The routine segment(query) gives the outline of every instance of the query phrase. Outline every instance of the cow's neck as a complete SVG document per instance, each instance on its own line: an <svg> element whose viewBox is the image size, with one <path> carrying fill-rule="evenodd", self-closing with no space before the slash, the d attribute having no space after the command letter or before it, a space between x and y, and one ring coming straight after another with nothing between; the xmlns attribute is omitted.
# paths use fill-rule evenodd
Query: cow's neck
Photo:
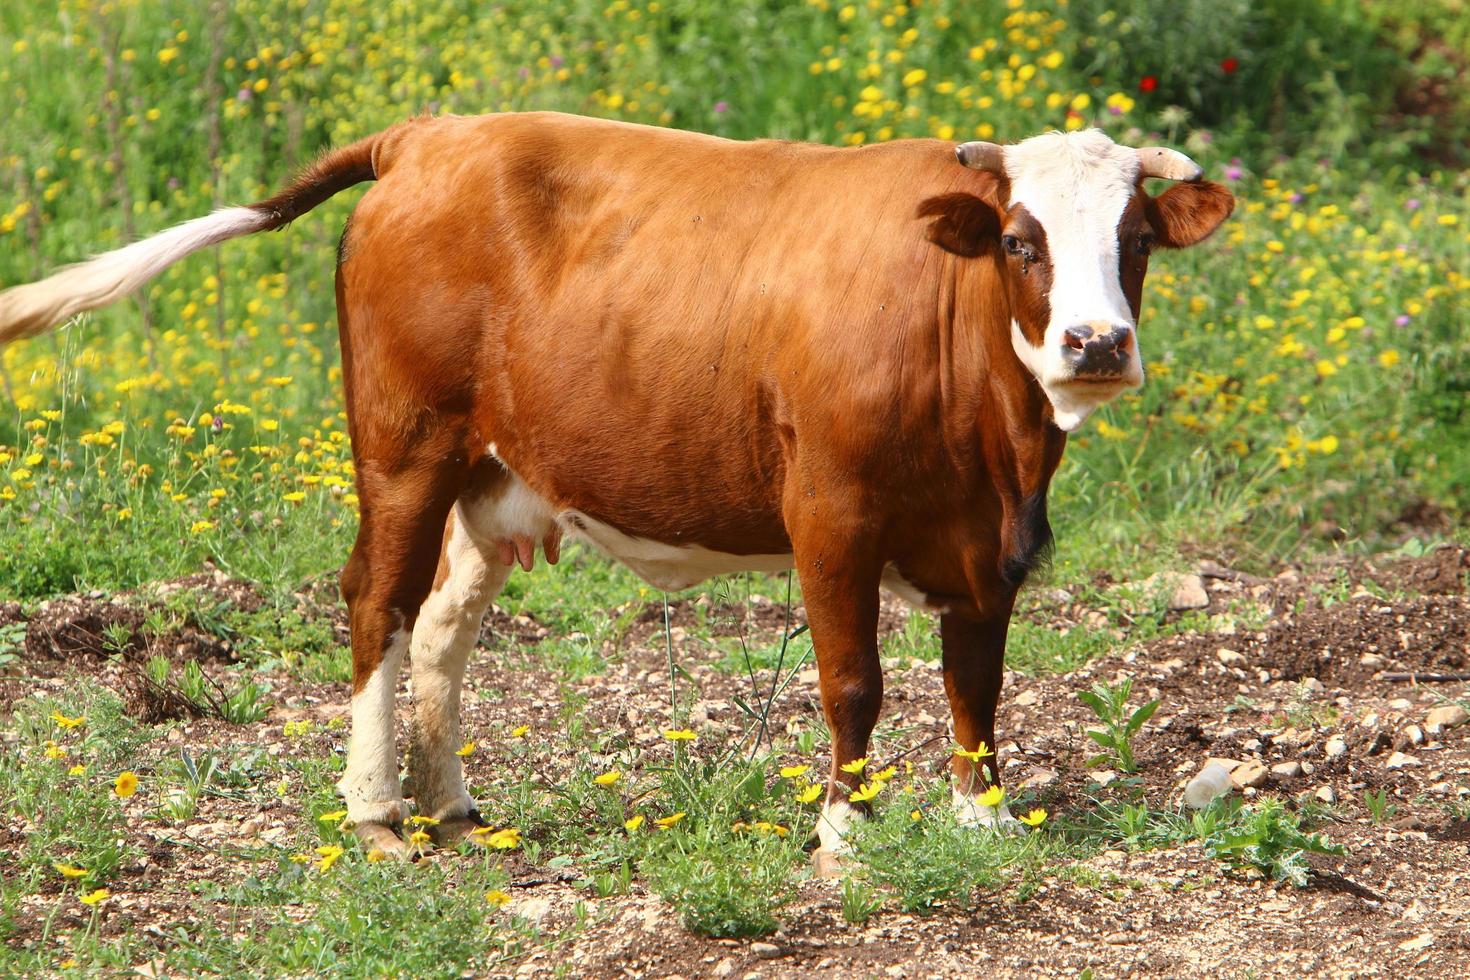
<svg viewBox="0 0 1470 980"><path fill-rule="evenodd" d="M1016 356L1010 342L1010 312L1006 304L997 266L984 258L955 264L955 303L947 331L946 384L942 385L944 426L950 450L978 494L993 495L1001 510L999 569L1003 580L1016 587L1046 551L1051 539L1046 506L1048 488L1066 445L1066 434L1053 423L1051 406L1039 385Z"/></svg>

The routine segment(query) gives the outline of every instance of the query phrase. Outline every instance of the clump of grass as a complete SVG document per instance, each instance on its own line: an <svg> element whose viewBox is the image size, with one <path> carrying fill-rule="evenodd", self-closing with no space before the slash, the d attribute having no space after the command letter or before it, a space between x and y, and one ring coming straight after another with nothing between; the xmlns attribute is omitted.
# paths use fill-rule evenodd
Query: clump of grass
<svg viewBox="0 0 1470 980"><path fill-rule="evenodd" d="M646 856L641 867L652 889L676 908L686 929L713 937L759 936L774 932L779 925L778 912L795 897L802 851L785 837L774 834L732 834L708 830L700 833L664 835Z"/></svg>

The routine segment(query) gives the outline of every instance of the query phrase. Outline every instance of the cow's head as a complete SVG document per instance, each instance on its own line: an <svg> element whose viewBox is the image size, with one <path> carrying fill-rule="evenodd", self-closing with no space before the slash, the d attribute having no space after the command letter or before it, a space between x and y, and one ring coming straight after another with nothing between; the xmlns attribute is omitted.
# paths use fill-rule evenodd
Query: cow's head
<svg viewBox="0 0 1470 980"><path fill-rule="evenodd" d="M1233 196L1222 185L1200 180L1201 169L1181 153L1160 147L1137 149L1120 146L1096 129L1072 133L1049 133L1007 147L979 141L957 146L960 163L996 176L992 218L971 226L992 238L986 251L998 248L1004 267L1011 319L1011 341L1017 357L1036 378L1053 406L1055 423L1064 430L1074 430L1097 407L1144 381L1137 332L1142 286L1151 249L1193 246L1214 231L1233 209ZM1157 197L1149 196L1142 184L1148 176L1181 181Z"/></svg>

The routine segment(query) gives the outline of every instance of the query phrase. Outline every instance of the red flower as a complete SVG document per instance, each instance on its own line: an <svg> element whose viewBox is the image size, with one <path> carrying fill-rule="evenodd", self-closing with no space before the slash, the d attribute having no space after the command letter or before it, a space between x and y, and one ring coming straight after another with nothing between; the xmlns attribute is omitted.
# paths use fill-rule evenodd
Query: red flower
<svg viewBox="0 0 1470 980"><path fill-rule="evenodd" d="M1233 57L1228 57L1219 64L1224 73L1229 74L1233 73L1239 68L1239 62L1237 58Z"/></svg>
<svg viewBox="0 0 1470 980"><path fill-rule="evenodd" d="M1143 77L1139 82L1138 87L1141 92L1147 93L1155 91L1158 85L1158 81L1155 76L1149 75Z"/></svg>

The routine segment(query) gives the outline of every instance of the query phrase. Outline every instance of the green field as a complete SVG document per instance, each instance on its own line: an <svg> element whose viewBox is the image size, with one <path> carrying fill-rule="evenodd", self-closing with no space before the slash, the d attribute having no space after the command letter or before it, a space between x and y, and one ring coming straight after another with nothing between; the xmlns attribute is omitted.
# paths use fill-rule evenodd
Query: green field
<svg viewBox="0 0 1470 980"><path fill-rule="evenodd" d="M0 287L223 206L265 198L319 152L414 114L551 109L687 128L737 138L777 137L853 145L915 136L1016 140L1044 130L1100 126L1120 142L1177 144L1238 195L1236 214L1207 245L1157 257L1146 286L1140 335L1149 379L1074 435L1050 498L1059 550L1043 587L1101 599L1100 581L1133 581L1210 558L1262 575L1340 554L1423 553L1442 541L1470 542L1470 334L1470 183L1464 171L1470 100L1457 80L1470 58L1464 3L1438 0L1409 15L1386 2L1145 0L1117 14L1098 0L878 3L674 0L648 3L299 0L61 2L0 8ZM228 637L241 658L222 681L223 721L254 725L293 683L345 703L348 658L325 610L298 597L342 565L357 526L331 287L335 247L356 195L349 191L279 233L240 240L180 263L131 300L0 352L0 596L27 615L55 595L118 592L211 569L255 587L256 609L185 598L149 612L152 634L186 623ZM508 880L496 852L415 872L367 861L329 819L340 738L313 721L293 754L216 753L217 771L200 777L166 743L169 724L139 724L105 688L87 682L0 708L0 803L12 832L0 844L0 932L14 971L101 970L161 957L177 972L429 974L503 970L562 940L487 902ZM550 752L568 763L551 799L524 771L496 777L496 819L521 831L523 859L575 870L598 896L647 886L672 902L695 932L742 935L771 931L815 812L780 766L823 766L824 732L783 733L771 757L672 744L639 751L569 722ZM166 942L123 927L100 894L138 857L137 828L181 826L208 795L291 801L290 834L251 857L260 867L195 889L235 918L184 925ZM561 687L608 669L635 615L661 602L626 571L576 549L560 568L516 576L498 605L551 631L544 643L515 648ZM1099 843L1048 830L983 848L925 824L929 866L884 869L882 854L912 832L903 806L873 825L871 876L842 901L908 908L1026 878ZM1071 669L1122 644L1108 635L1054 634L1039 615L1012 631L1011 663L1030 673ZM777 669L782 631L767 628L748 651L715 621L695 631L726 673ZM753 591L784 600L785 580L740 578L674 598L737 606ZM933 624L918 614L884 640L887 655L934 659ZM0 671L24 677L23 627L0 625ZM615 769L640 782L641 810L592 778ZM688 823L656 834L623 823L678 814ZM126 769L144 776L138 797L118 797L113 780ZM939 799L948 789L932 776L910 782L916 797ZM1180 627L1131 623L1129 642ZM160 684L199 686L163 663ZM54 918L41 933L20 925L39 911ZM646 694L670 708L667 676ZM809 648L797 637L785 670Z"/></svg>

